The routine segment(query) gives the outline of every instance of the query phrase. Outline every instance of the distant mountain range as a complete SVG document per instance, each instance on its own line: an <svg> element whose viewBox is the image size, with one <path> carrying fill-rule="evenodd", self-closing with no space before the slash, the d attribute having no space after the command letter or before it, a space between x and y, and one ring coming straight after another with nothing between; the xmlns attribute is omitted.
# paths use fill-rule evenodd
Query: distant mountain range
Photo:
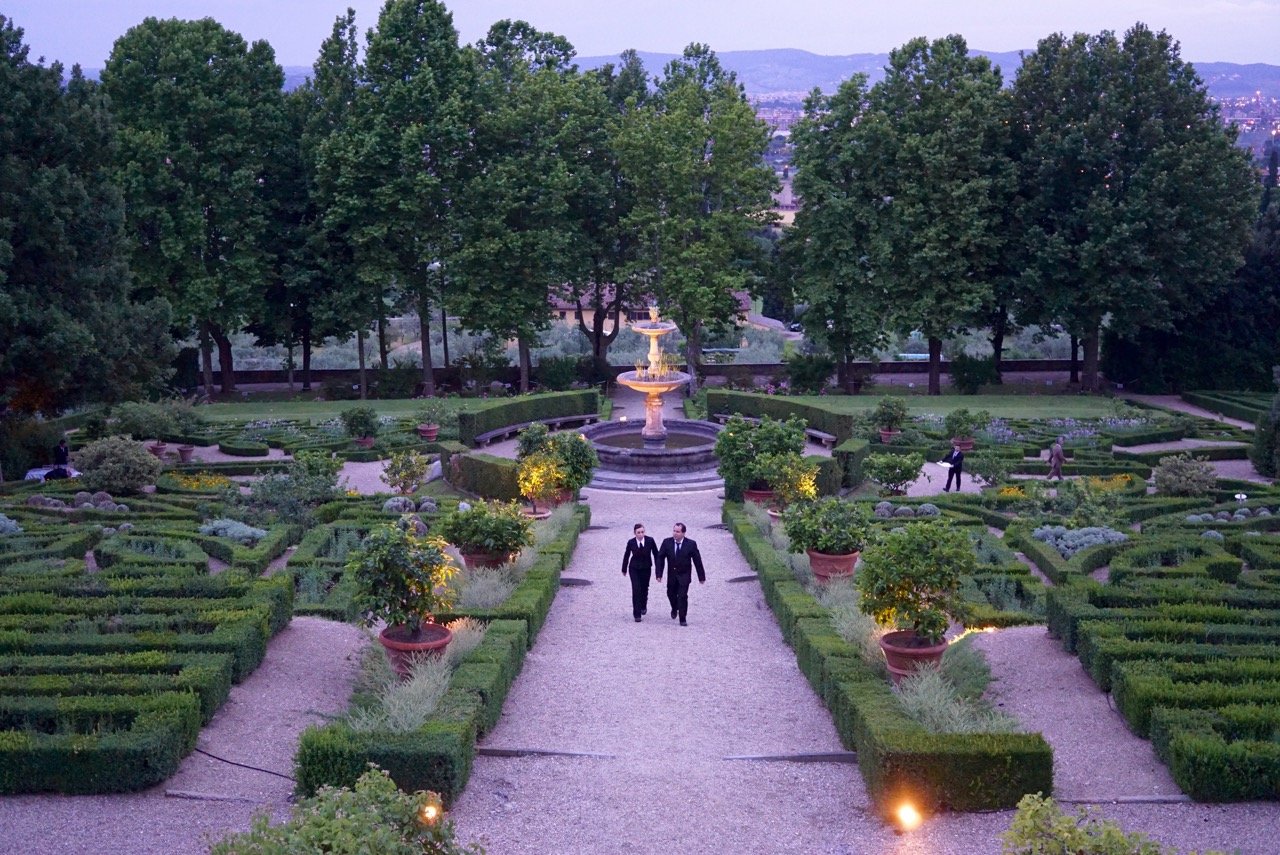
<svg viewBox="0 0 1280 855"><path fill-rule="evenodd" d="M826 92L833 92L843 80L858 72L866 73L872 83L879 80L888 61L888 53L827 56L796 49L750 50L717 53L724 67L735 72L749 96L762 100L798 101L816 86ZM1259 91L1265 97L1280 97L1280 66L1267 64L1242 64L1219 62L1192 63L1213 96L1220 99L1248 97ZM1021 62L1020 52L973 52L987 57L1002 69L1006 82L1011 81ZM651 75L660 73L665 64L679 55L639 51L639 55ZM307 66L289 66L284 69L286 77L285 88L290 90L301 84L313 71ZM591 69L619 61L617 56L577 57L579 68Z"/></svg>
<svg viewBox="0 0 1280 855"><path fill-rule="evenodd" d="M833 92L843 80L858 72L867 73L872 84L880 79L889 59L888 54L857 54L842 56L824 56L797 49L776 49L749 51L729 51L716 54L725 68L735 72L750 97L768 100L769 96L786 96L790 100L817 87L826 92ZM1280 97L1280 66L1265 64L1241 64L1218 62L1192 63L1214 97L1224 99L1250 96L1260 91L1263 96ZM1020 52L998 52L974 51L1001 68L1007 83L1011 81L1021 63ZM676 54L638 52L650 74L657 74ZM580 69L596 68L610 62L617 63L617 57L594 56L577 58Z"/></svg>

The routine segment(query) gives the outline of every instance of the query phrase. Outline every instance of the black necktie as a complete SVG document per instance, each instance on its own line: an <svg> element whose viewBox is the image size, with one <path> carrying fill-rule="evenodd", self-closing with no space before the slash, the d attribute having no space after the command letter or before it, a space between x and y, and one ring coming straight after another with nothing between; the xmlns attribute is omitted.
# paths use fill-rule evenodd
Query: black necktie
<svg viewBox="0 0 1280 855"><path fill-rule="evenodd" d="M675 552L677 555L680 549L680 541L676 541L675 544Z"/></svg>

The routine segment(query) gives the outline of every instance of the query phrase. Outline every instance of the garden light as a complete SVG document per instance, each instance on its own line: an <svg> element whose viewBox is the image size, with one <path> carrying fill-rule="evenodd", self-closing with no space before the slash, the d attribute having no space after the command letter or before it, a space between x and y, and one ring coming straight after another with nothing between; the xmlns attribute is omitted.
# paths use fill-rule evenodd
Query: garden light
<svg viewBox="0 0 1280 855"><path fill-rule="evenodd" d="M441 817L443 812L441 799L437 793L430 792L425 795L424 800L418 811L418 819L421 824L427 826L433 826L438 822Z"/></svg>
<svg viewBox="0 0 1280 855"><path fill-rule="evenodd" d="M923 818L919 811L909 802L905 802L895 811L895 816L901 830L906 831L911 831L919 827L923 823Z"/></svg>

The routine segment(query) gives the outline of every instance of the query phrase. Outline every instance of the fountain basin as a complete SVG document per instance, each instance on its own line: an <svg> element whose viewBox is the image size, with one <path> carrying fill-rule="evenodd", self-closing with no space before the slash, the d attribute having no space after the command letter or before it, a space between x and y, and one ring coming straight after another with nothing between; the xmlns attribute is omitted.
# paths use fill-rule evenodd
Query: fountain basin
<svg viewBox="0 0 1280 855"><path fill-rule="evenodd" d="M630 472L670 473L714 469L717 463L713 445L722 426L714 423L690 420L667 420L664 425L666 429L666 447L658 448L646 447L640 424L635 422L603 422L583 428L581 432L592 444L596 451L602 469Z"/></svg>

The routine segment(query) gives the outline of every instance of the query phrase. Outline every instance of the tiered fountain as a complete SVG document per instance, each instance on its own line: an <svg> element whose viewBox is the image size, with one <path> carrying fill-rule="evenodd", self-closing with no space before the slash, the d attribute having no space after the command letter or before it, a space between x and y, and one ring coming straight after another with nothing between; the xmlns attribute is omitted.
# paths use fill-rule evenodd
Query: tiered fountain
<svg viewBox="0 0 1280 855"><path fill-rule="evenodd" d="M631 324L633 330L649 338L648 362L638 362L635 370L618 375L617 383L645 394L645 424L637 431L635 423L622 419L590 426L582 432L594 444L603 470L631 473L688 473L699 477L705 486L707 471L715 468L714 443L720 426L707 422L687 420L663 421L663 394L682 388L692 378L688 373L675 370L670 359L663 354L659 340L677 329L674 322L660 320L658 307L649 307L649 319ZM596 478L597 482L608 482L608 472Z"/></svg>

